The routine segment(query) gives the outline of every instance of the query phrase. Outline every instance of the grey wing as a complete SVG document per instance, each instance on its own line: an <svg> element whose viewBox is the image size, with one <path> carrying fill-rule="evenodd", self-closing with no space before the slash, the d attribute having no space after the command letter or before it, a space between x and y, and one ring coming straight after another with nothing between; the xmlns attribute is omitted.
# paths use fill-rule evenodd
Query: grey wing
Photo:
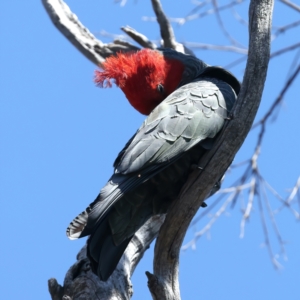
<svg viewBox="0 0 300 300"><path fill-rule="evenodd" d="M176 159L195 145L203 141L208 138L213 138L221 129L228 114L227 110L227 106L231 107L236 98L235 91L226 83L216 79L209 78L196 81L183 86L175 91L153 110L136 134L120 153L114 165L115 169L115 173L127 174L141 171L149 166L160 168L162 163L170 162Z"/></svg>
<svg viewBox="0 0 300 300"><path fill-rule="evenodd" d="M235 92L227 83L214 79L202 79L183 86L175 91L153 110L136 134L132 137L118 156L114 164L115 173L92 204L72 221L67 230L67 235L72 239L91 234L96 226L103 218L109 210L120 198L124 193L128 192L161 171L195 145L202 142L204 148L210 148L211 141L221 129L228 114L227 107L232 107L236 97Z"/></svg>

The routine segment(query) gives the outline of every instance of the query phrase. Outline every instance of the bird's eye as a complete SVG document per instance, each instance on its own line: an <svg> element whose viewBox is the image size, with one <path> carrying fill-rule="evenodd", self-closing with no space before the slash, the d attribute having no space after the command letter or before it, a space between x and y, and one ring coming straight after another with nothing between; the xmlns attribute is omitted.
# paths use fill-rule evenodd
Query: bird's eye
<svg viewBox="0 0 300 300"><path fill-rule="evenodd" d="M162 84L158 84L157 89L161 94L164 94L165 93L164 86Z"/></svg>

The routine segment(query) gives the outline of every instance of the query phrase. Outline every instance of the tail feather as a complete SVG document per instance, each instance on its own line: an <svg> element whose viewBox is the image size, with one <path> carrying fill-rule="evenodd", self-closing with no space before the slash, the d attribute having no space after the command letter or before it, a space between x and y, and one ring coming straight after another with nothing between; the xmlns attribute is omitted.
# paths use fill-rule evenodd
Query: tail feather
<svg viewBox="0 0 300 300"><path fill-rule="evenodd" d="M85 210L76 217L73 220L68 227L66 232L69 239L72 240L82 237L82 233L84 230L84 229L86 226L88 218L88 214L86 210Z"/></svg>
<svg viewBox="0 0 300 300"><path fill-rule="evenodd" d="M88 255L93 272L97 274L101 280L106 281L110 276L113 272L132 237L125 240L120 244L116 246L113 240L110 229L108 223L108 216L100 223L95 232L89 237L88 242Z"/></svg>
<svg viewBox="0 0 300 300"><path fill-rule="evenodd" d="M112 205L118 200L121 195L120 190L118 187L118 179L121 183L122 180L127 179L123 176L120 180L119 176L113 176L114 180L110 180L104 187L94 201L81 213L76 217L73 220L68 227L66 233L69 239L73 240L79 238L92 234L95 229L102 220L107 214Z"/></svg>
<svg viewBox="0 0 300 300"><path fill-rule="evenodd" d="M124 194L129 192L133 190L137 186L146 181L167 167L171 162L171 160L168 164L164 164L159 167L148 167L146 171L143 172L142 176L129 176L121 174L114 174L107 183L101 190L99 194L95 200L81 213L71 222L67 229L67 234L68 238L72 240L90 235L94 232L98 225L106 216L111 208Z"/></svg>

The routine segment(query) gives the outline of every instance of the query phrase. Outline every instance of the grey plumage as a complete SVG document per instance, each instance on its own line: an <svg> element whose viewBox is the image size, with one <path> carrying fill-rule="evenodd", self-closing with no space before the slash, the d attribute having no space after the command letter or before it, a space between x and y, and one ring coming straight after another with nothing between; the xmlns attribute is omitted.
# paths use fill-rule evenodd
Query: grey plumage
<svg viewBox="0 0 300 300"><path fill-rule="evenodd" d="M113 271L132 236L152 215L166 212L171 202L177 197L191 170L191 166L197 163L202 155L211 147L216 136L221 129L233 105L239 90L239 83L231 74L219 68L213 67L206 67L202 65L197 78L183 85L170 95L151 112L135 135L131 138L124 148L119 154L114 164L115 172L95 200L86 210L73 220L67 230L68 238L73 239L90 235L88 242L88 253L93 271L103 280L107 279Z"/></svg>

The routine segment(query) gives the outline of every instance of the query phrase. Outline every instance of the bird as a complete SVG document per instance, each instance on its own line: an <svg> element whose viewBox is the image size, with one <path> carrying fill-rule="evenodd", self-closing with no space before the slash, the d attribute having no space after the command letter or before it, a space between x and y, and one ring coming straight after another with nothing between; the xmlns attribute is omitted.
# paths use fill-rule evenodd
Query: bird
<svg viewBox="0 0 300 300"><path fill-rule="evenodd" d="M133 52L121 53L109 57L102 65L102 70L95 70L95 83L101 87L111 87L114 82L123 92L134 109L147 116L142 125L121 150L113 164L114 170L113 174L92 203L72 221L67 229L67 235L70 240L87 236L87 254L93 272L103 281L107 281L113 272L133 235L151 216L167 213L169 207L179 194L189 175L200 159L211 147L229 116L240 89L240 83L231 73L220 67L211 66L192 55L184 54L171 49L143 49Z"/></svg>

